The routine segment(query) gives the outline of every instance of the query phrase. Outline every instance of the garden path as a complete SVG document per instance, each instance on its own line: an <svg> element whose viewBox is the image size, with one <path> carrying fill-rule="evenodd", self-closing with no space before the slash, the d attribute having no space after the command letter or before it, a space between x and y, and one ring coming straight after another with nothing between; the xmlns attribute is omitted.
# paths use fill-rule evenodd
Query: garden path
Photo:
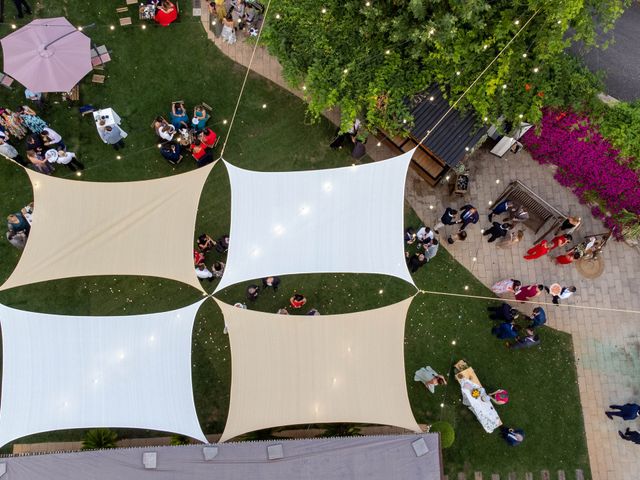
<svg viewBox="0 0 640 480"><path fill-rule="evenodd" d="M472 182L469 194L463 199L450 198L446 186L431 188L411 169L407 179L406 198L422 220L429 226L435 223L445 207L451 204L458 206L468 203L476 204L482 214L480 223L469 230L468 241L446 246L451 254L486 285L490 286L496 281L508 277L521 279L525 283L558 283L577 286L578 292L564 304L591 307L627 309L640 311L640 253L623 243L611 241L604 252L605 271L598 279L588 280L580 276L574 266L557 266L545 258L530 262L525 261L522 256L534 237L531 231L526 232L525 240L511 250L498 249L482 239L480 229L488 224L486 215L490 209L488 202L496 199L508 183L517 179L529 186L548 202L563 212L584 218L579 234L604 232L603 224L592 217L588 207L580 204L571 191L559 185L553 178L554 167L538 165L524 150L517 154L508 153L501 160L484 149L472 153L468 161ZM572 334L573 338L579 387L593 479L635 480L640 469L640 458L637 454L637 446L618 437L617 430L623 427L621 421L609 421L603 413L609 404L640 401L640 314L562 307L547 307L549 325ZM282 66L262 47L258 47L252 70L302 98L304 92L288 87L282 77ZM230 46L209 32L209 16L203 11L202 21L212 40L224 54L242 65L248 65L253 46L243 42ZM372 137L367 144L367 151L375 161L394 156L385 146L378 147ZM328 112L327 117L335 123L338 117L337 112ZM638 422L626 422L633 429L639 428Z"/></svg>

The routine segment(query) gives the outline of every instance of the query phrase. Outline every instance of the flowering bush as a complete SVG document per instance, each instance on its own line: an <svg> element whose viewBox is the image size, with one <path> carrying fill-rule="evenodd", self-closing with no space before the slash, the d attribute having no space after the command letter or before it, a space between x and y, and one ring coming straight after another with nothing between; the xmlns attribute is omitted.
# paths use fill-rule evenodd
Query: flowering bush
<svg viewBox="0 0 640 480"><path fill-rule="evenodd" d="M640 174L629 166L633 160L620 154L600 133L586 116L572 112L561 112L546 110L542 117L540 135L531 129L522 140L535 160L542 164L552 164L558 167L554 177L561 185L571 188L582 203L596 203L591 211L594 216L603 220L606 227L612 230L616 238L636 239L640 231Z"/></svg>

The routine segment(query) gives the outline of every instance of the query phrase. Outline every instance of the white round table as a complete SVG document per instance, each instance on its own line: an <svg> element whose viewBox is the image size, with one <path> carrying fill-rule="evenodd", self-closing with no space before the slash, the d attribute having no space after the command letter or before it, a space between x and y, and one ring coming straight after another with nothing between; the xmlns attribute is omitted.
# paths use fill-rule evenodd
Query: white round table
<svg viewBox="0 0 640 480"><path fill-rule="evenodd" d="M58 153L56 149L50 149L45 152L45 159L50 163L56 163L58 159Z"/></svg>

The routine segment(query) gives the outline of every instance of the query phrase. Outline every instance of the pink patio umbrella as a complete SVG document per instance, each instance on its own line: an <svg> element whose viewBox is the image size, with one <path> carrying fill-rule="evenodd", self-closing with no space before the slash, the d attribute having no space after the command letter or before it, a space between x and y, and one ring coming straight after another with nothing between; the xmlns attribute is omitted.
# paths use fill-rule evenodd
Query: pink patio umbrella
<svg viewBox="0 0 640 480"><path fill-rule="evenodd" d="M92 69L90 47L90 39L63 17L44 19L38 19L1 39L4 59L4 72L9 75L34 92L68 92Z"/></svg>

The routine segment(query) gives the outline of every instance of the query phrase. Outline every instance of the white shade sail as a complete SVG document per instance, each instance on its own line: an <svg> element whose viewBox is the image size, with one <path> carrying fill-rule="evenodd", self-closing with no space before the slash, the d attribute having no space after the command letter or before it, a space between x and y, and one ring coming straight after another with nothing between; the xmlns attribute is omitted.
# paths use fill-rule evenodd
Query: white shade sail
<svg viewBox="0 0 640 480"><path fill-rule="evenodd" d="M225 273L216 291L240 282L272 275L333 272L352 273L379 273L398 277L414 284L405 263L403 239L404 193L406 174L413 150L397 157L381 162L342 168L299 172L258 172L241 169L225 162L230 178L232 199L230 241Z"/></svg>
<svg viewBox="0 0 640 480"><path fill-rule="evenodd" d="M227 422L221 441L255 430L285 425L335 422L393 424L419 433L420 429L413 416L408 398L404 366L404 329L406 314L413 298L392 305L373 310L349 314L318 316L289 316L251 311L228 305L216 300L224 315L230 338L232 365L231 398Z"/></svg>
<svg viewBox="0 0 640 480"><path fill-rule="evenodd" d="M199 290L203 290L195 274L193 259L194 234L198 205L202 189L214 164L193 171L165 178L133 182L103 183L66 180L27 170L34 192L34 219L27 244L15 269L0 290L56 279L97 275L133 275L162 277L183 282Z"/></svg>
<svg viewBox="0 0 640 480"><path fill-rule="evenodd" d="M117 427L151 429L179 433L206 442L195 411L191 374L191 335L195 316L203 300L184 308L164 313L130 316L100 317L61 316L21 311L0 305L0 323L2 330L2 394L0 406L0 446L23 436L45 431L99 427Z"/></svg>

